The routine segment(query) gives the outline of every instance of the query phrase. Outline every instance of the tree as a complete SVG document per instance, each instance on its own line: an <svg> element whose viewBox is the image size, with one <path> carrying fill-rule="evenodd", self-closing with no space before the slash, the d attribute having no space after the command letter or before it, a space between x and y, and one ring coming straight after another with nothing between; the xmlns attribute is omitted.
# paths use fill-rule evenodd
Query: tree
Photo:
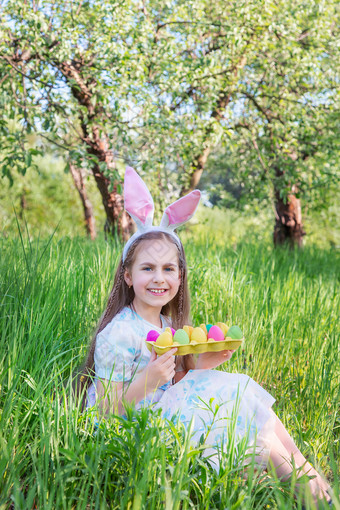
<svg viewBox="0 0 340 510"><path fill-rule="evenodd" d="M0 54L0 71L12 79L2 81L1 90L10 98L9 111L21 119L26 129L34 129L66 149L74 165L85 157L101 192L110 227L127 233L130 225L123 213L119 174L116 170L117 157L130 162L146 173L150 183L156 183L160 201L164 200L164 191L182 194L197 186L217 143L228 151L237 150L244 162L250 161L253 175L245 165L239 169L238 178L242 185L251 176L255 194L261 195L263 188L271 190L276 212L275 241L301 244L303 229L300 219L299 197L317 176L315 160L334 159L336 152L336 109L339 101L338 82L333 62L337 55L336 37L339 25L337 3L333 0L324 5L319 2L255 0L223 2L202 0L161 2L155 0L135 2L92 1L73 3L43 0L30 5L22 1L5 3ZM322 179L333 178L324 171Z"/></svg>
<svg viewBox="0 0 340 510"><path fill-rule="evenodd" d="M124 107L115 112L115 102L123 94L121 81L114 79L121 62L129 59L126 43L121 34L128 38L125 29L129 20L129 5L125 2L124 7L118 2L108 2L104 4L97 2L80 2L76 5L63 2L18 2L8 1L3 5L0 55L2 94L11 99L7 105L7 117L19 119L27 131L37 130L42 137L67 151L71 164L77 166L85 156L101 194L109 228L128 237L131 223L123 208L119 174L116 169L114 156L119 144L124 137L124 127L127 123L122 118ZM10 148L2 162L3 173L11 178L11 167L14 163L24 172L25 166L20 164L20 159L29 156L26 166L30 165L32 152L26 150L22 137L20 146ZM120 140L115 145L115 149L111 149L112 143L119 135ZM6 125L2 131L6 137Z"/></svg>
<svg viewBox="0 0 340 510"><path fill-rule="evenodd" d="M157 151L156 161L169 160L181 175L183 193L198 185L208 159L217 144L225 148L226 158L232 149L243 162L234 173L234 179L250 190L246 180L251 179L251 191L259 197L265 188L272 197L275 213L274 242L279 245L287 241L292 245L301 245L304 232L302 223L300 197L307 194L311 184L331 182L337 175L328 169L338 161L339 103L339 85L335 63L338 59L337 37L339 30L337 3L331 1L326 6L317 2L302 2L295 0L290 2L194 2L195 13L191 4L182 15L169 13L165 22L160 21L161 13L155 9L155 2L149 16L154 29L152 76L152 86L156 87L162 110L154 115L155 131L152 140L158 137L161 141L158 146L166 148L164 152ZM172 85L170 90L162 76L162 44L170 45L169 40L177 41L167 71L167 76ZM153 153L152 146L149 150L149 161Z"/></svg>
<svg viewBox="0 0 340 510"><path fill-rule="evenodd" d="M84 212L85 223L87 234L93 241L96 237L96 233L95 222L93 211L93 207L91 202L88 197L85 185L83 172L81 168L78 168L70 162L69 166L73 181L81 200Z"/></svg>

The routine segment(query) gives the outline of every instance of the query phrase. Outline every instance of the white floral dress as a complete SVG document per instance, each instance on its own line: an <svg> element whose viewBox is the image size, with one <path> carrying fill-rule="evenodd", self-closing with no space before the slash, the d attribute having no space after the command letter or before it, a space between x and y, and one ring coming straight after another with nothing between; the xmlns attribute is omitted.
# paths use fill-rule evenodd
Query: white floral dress
<svg viewBox="0 0 340 510"><path fill-rule="evenodd" d="M253 380L246 375L230 373L217 370L190 370L183 379L174 385L167 383L151 394L145 396L144 400L136 404L137 408L151 405L157 409L161 407L163 418L180 420L186 428L192 423L192 441L198 442L203 434L206 438L205 443L212 447L206 451L213 458L212 462L218 465L217 453L214 458L213 449L228 444L231 432L236 441L240 441L246 437L249 447L256 444L256 451L261 454L255 458L262 467L266 464L270 448L274 426L274 414L271 409L275 399ZM145 344L147 333L152 329L161 332L169 323L165 317L161 317L163 327L159 328L148 322L127 306L97 335L95 354L95 368L96 378L117 382L123 382L127 386L147 365L151 355ZM95 404L95 385L91 385L88 394L88 406Z"/></svg>

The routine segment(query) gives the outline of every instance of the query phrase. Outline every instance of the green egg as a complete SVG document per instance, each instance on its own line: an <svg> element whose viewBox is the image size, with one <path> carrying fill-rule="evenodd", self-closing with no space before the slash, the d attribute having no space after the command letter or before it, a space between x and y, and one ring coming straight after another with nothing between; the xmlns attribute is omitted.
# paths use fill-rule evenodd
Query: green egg
<svg viewBox="0 0 340 510"><path fill-rule="evenodd" d="M207 333L208 331L209 333L209 331L212 326L212 324L206 324Z"/></svg>
<svg viewBox="0 0 340 510"><path fill-rule="evenodd" d="M189 343L190 342L188 334L182 329L178 329L175 333L174 338L174 342L177 342L184 345Z"/></svg>
<svg viewBox="0 0 340 510"><path fill-rule="evenodd" d="M228 330L226 336L231 338L234 339L241 339L243 338L243 334L241 330L238 326L234 325L235 326L231 326Z"/></svg>

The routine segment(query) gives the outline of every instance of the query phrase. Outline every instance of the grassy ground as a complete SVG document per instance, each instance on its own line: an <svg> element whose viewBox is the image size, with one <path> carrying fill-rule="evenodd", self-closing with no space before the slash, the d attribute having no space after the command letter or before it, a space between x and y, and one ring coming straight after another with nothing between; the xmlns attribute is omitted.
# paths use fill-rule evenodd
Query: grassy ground
<svg viewBox="0 0 340 510"><path fill-rule="evenodd" d="M0 509L15 508L125 508L201 508L255 509L270 508L301 508L301 502L293 502L293 485L251 472L245 480L240 466L235 463L235 450L225 455L221 473L215 473L201 454L201 448L191 446L181 427L162 423L161 419L147 411L137 414L130 410L127 421L112 416L94 436L93 417L83 413L67 398L70 376L85 354L87 344L103 308L112 280L119 250L101 240L93 244L85 240L56 239L30 242L18 239L0 239L0 336ZM313 464L322 469L339 496L340 451L339 290L339 263L335 250L307 246L302 252L274 251L269 240L255 235L245 235L239 243L228 234L209 238L204 229L198 228L194 239L188 234L184 234L190 277L193 323L224 321L241 325L247 340L224 369L229 371L247 373L277 398L274 407L303 452Z"/></svg>

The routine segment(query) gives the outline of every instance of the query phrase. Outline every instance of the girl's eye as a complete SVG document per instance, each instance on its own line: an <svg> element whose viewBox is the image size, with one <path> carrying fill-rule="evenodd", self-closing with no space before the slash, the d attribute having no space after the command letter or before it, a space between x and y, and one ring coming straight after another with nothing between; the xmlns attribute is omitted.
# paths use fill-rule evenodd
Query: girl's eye
<svg viewBox="0 0 340 510"><path fill-rule="evenodd" d="M173 267L168 267L163 269L167 272L171 272L175 270ZM152 268L150 267L145 267L141 269L144 271L152 271Z"/></svg>

